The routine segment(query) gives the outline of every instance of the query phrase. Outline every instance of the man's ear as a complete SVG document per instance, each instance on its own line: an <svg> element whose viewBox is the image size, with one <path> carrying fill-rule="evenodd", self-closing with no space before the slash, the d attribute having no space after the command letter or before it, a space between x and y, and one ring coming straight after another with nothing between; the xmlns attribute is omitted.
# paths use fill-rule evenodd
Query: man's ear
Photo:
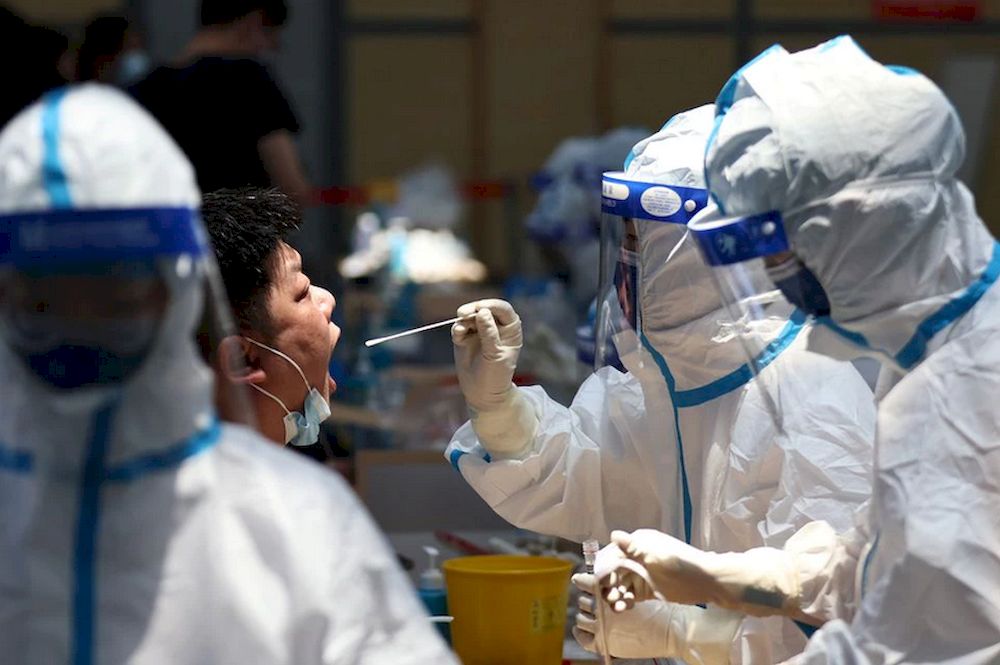
<svg viewBox="0 0 1000 665"><path fill-rule="evenodd" d="M230 381L237 384L261 384L268 378L260 363L260 353L258 347L247 342L241 335L231 335L224 338L221 342L218 349L218 361L222 374Z"/></svg>

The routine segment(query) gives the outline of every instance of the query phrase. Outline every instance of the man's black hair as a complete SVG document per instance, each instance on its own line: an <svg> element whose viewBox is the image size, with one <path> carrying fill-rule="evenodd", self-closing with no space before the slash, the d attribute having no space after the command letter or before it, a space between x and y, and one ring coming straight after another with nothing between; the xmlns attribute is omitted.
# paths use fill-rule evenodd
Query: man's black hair
<svg viewBox="0 0 1000 665"><path fill-rule="evenodd" d="M283 26L287 20L288 10L285 0L202 0L200 12L201 26L214 26L232 23L258 9L263 12L265 24L276 27Z"/></svg>
<svg viewBox="0 0 1000 665"><path fill-rule="evenodd" d="M83 41L79 48L77 65L78 79L83 81L96 79L98 74L97 62L100 57L112 57L118 54L123 50L129 25L128 19L123 16L106 15L95 18L85 28Z"/></svg>
<svg viewBox="0 0 1000 665"><path fill-rule="evenodd" d="M242 329L254 329L269 336L271 330L267 307L267 299L279 261L279 247L301 223L301 214L295 203L284 193L274 188L245 187L236 189L222 189L206 194L203 199L202 215L213 245L224 284L238 324Z"/></svg>

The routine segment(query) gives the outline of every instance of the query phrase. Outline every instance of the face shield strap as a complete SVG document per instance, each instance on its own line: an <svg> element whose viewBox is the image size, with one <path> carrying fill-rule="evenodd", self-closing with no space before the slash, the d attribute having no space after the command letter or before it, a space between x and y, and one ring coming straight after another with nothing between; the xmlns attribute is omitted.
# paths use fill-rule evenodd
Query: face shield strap
<svg viewBox="0 0 1000 665"><path fill-rule="evenodd" d="M705 189L641 182L629 179L624 173L605 173L602 183L602 211L606 214L627 218L686 224L708 204L708 193Z"/></svg>
<svg viewBox="0 0 1000 665"><path fill-rule="evenodd" d="M787 251L789 247L781 214L777 211L771 211L763 214L740 218L697 223L691 227L707 261L712 266L728 265Z"/></svg>
<svg viewBox="0 0 1000 665"><path fill-rule="evenodd" d="M45 269L118 262L151 262L164 257L182 254L200 256L207 254L208 245L197 210L187 207L52 210L0 216L0 265L11 265L17 268L34 268Z"/></svg>

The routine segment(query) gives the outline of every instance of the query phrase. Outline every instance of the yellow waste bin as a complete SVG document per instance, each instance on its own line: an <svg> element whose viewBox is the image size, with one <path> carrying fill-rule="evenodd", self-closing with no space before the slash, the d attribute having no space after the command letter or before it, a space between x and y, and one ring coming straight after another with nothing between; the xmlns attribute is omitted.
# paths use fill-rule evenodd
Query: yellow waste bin
<svg viewBox="0 0 1000 665"><path fill-rule="evenodd" d="M446 579L449 613L455 618L451 626L452 643L463 665L561 665L571 564L558 558L518 556L489 555L457 558L443 562L442 568Z"/></svg>

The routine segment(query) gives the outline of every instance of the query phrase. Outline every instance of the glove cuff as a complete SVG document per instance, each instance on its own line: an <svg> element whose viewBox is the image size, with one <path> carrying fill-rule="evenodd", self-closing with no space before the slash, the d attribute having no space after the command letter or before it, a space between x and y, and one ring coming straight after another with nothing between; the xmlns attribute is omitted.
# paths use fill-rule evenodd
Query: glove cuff
<svg viewBox="0 0 1000 665"><path fill-rule="evenodd" d="M760 547L741 553L712 554L707 563L706 568L719 585L720 596L709 599L722 606L756 616L784 615L789 616L800 616L801 583L794 555L776 548Z"/></svg>
<svg viewBox="0 0 1000 665"><path fill-rule="evenodd" d="M717 607L702 608L690 606L674 606L674 625L683 626L684 643L683 648L676 651L676 655L690 665L729 665L733 642L745 616L740 613Z"/></svg>
<svg viewBox="0 0 1000 665"><path fill-rule="evenodd" d="M520 459L526 455L531 447L538 425L538 417L532 404L512 383L500 403L486 411L474 411L471 420L473 428L481 444L494 459Z"/></svg>

